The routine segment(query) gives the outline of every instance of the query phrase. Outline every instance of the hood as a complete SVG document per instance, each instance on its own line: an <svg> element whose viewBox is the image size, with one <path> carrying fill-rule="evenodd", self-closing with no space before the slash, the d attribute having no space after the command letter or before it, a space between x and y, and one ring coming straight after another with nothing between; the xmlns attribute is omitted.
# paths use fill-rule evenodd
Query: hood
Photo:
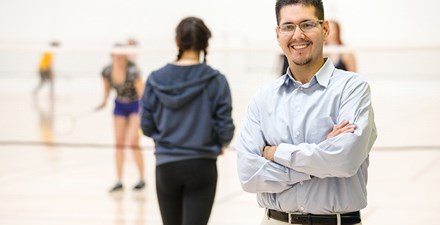
<svg viewBox="0 0 440 225"><path fill-rule="evenodd" d="M165 67L152 73L148 83L161 102L166 106L174 109L179 108L198 96L208 85L213 78L220 74L219 71L213 69L205 64L200 64L188 66L179 66L172 64L167 64Z"/></svg>

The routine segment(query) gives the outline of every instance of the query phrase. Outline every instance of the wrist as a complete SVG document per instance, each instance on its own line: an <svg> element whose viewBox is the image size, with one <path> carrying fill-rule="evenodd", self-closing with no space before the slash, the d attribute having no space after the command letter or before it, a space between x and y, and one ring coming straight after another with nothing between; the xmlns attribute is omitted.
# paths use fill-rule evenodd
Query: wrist
<svg viewBox="0 0 440 225"><path fill-rule="evenodd" d="M275 159L274 158L277 147L278 146L271 146L270 149L270 159L271 161L275 161Z"/></svg>

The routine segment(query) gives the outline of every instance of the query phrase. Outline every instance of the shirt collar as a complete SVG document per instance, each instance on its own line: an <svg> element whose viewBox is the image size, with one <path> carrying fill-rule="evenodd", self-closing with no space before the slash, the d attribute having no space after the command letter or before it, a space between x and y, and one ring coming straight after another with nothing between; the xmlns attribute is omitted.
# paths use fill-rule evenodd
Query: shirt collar
<svg viewBox="0 0 440 225"><path fill-rule="evenodd" d="M328 86L330 79L335 69L335 67L333 63L327 58L325 58L325 62L324 64L320 69L313 77L310 81L308 86L311 86L316 82L322 86L326 88ZM288 69L286 74L284 76L283 83L282 81L281 86L288 86L291 84L298 83L296 84L302 85L294 79L291 73L290 69Z"/></svg>
<svg viewBox="0 0 440 225"><path fill-rule="evenodd" d="M328 85L330 81L330 79L335 69L335 67L333 63L327 58L325 58L325 62L324 64L315 76L317 80L320 85L326 88Z"/></svg>

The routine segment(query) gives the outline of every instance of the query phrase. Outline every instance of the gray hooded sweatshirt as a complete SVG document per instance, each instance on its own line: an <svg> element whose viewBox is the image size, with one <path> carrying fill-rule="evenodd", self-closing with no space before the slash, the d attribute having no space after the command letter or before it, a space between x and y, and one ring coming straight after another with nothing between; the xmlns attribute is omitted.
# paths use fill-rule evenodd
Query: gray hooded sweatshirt
<svg viewBox="0 0 440 225"><path fill-rule="evenodd" d="M190 159L205 158L217 159L222 147L228 144L233 137L235 129L231 115L232 107L231 95L228 83L224 75L205 64L199 64L187 66L180 66L172 64L168 64L158 70L152 72L146 82L145 89L141 104L141 127L144 134L153 138L155 145L156 165Z"/></svg>

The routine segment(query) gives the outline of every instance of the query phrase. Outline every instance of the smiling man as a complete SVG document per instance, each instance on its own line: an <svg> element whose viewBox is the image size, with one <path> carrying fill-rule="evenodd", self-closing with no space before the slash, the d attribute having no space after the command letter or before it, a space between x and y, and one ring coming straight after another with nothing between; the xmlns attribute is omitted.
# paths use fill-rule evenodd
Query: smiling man
<svg viewBox="0 0 440 225"><path fill-rule="evenodd" d="M281 3L277 5L277 15L278 25L276 28L277 38L280 46L287 58L288 59L290 71L295 79L303 83L307 83L324 64L323 51L324 41L327 37L329 33L329 29L328 22L323 20L324 18L323 8L316 8L312 5L292 4L286 5L282 7Z"/></svg>
<svg viewBox="0 0 440 225"><path fill-rule="evenodd" d="M275 5L277 22L276 36L280 46L288 60L289 67L283 76L260 89L249 104L246 118L236 145L239 178L243 188L247 192L256 193L259 205L267 209L261 225L284 224L361 224L360 210L367 206L366 190L369 160L369 153L377 137L369 85L359 74L336 69L331 61L323 57L323 45L330 31L328 22L324 18L324 8L321 0L278 0Z"/></svg>

